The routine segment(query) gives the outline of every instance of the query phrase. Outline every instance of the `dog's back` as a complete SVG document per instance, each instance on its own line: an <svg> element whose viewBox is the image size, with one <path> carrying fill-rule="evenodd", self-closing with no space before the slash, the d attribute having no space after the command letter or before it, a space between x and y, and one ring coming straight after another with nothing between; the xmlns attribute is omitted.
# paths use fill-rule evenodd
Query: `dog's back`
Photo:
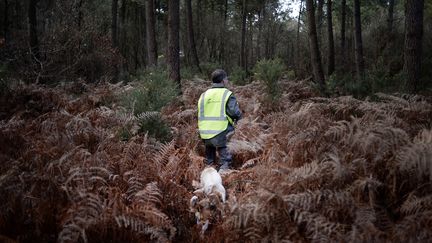
<svg viewBox="0 0 432 243"><path fill-rule="evenodd" d="M223 202L225 202L226 197L226 193L225 189L222 184L222 179L219 173L212 167L206 167L201 173L200 180L204 193L208 195L212 193L219 193Z"/></svg>

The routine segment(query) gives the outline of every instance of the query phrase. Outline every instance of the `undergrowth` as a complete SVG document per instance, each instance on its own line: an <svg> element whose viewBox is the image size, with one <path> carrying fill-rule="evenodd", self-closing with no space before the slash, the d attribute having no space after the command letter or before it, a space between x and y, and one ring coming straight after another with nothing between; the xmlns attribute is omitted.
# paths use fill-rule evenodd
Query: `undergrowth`
<svg viewBox="0 0 432 243"><path fill-rule="evenodd" d="M410 242L427 241L432 238L432 153L432 101L430 97L417 95L376 93L374 100L359 100L349 96L327 98L319 97L305 81L280 80L280 110L269 112L262 109L266 94L266 85L258 82L232 88L245 115L238 123L236 132L228 146L234 154L234 169L222 177L229 198L218 216L211 222L211 227L203 234L189 208L189 201L193 194L192 180L198 180L203 167L203 146L196 133L196 101L209 84L205 82L184 80L183 85L183 102L170 102L160 111L151 111L147 108L138 111L125 103L114 103L106 107L100 101L107 97L123 95L135 86L105 84L97 86L87 85L79 98L70 94L69 87L46 87L21 85L12 88L16 99L8 104L11 111L3 115L0 126L0 195L0 239L27 242L149 242L230 242L245 241L282 242ZM153 120L164 120L171 131L169 142L163 143L151 137L151 132L162 132L146 128L147 132L140 131L140 123ZM119 139L119 132L125 126L128 132L127 139Z"/></svg>

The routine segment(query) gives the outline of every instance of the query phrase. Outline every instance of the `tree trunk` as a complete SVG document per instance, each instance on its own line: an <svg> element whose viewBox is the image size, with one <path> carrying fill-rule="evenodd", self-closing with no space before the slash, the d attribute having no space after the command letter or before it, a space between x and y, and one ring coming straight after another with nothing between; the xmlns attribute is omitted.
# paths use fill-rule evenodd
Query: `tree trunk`
<svg viewBox="0 0 432 243"><path fill-rule="evenodd" d="M81 7L82 9L83 0L79 0L78 3L77 9L78 13L76 21L77 23L78 29L81 30L82 20L82 12Z"/></svg>
<svg viewBox="0 0 432 243"><path fill-rule="evenodd" d="M9 25L8 27L9 22L8 15L8 11L9 7L8 0L4 0L4 14L3 18L4 17L3 21L4 21L3 31L3 35L6 41L8 38L7 39L8 34L8 29Z"/></svg>
<svg viewBox="0 0 432 243"><path fill-rule="evenodd" d="M389 0L388 15L387 23L388 25L388 33L392 33L393 23L394 4L395 0Z"/></svg>
<svg viewBox="0 0 432 243"><path fill-rule="evenodd" d="M245 71L247 70L246 63L246 53L245 49L246 31L246 0L243 0L242 9L242 17L241 36L241 47L240 62L241 66L244 70Z"/></svg>
<svg viewBox="0 0 432 243"><path fill-rule="evenodd" d="M414 92L418 91L421 73L421 60L422 46L423 26L423 22L424 0L411 0L406 2L405 8L405 30L404 69L407 75L407 79L406 86L409 92Z"/></svg>
<svg viewBox="0 0 432 243"><path fill-rule="evenodd" d="M303 0L300 1L300 6L298 18L296 38L296 62L295 60L296 66L296 77L299 77L300 71L300 21L303 8Z"/></svg>
<svg viewBox="0 0 432 243"><path fill-rule="evenodd" d="M252 15L249 15L248 18L248 34L248 38L245 45L246 47L246 55L245 53L246 59L245 57L246 62L246 66L247 68L253 59L253 54L254 56L253 49L253 38L252 23L253 23L252 19Z"/></svg>
<svg viewBox="0 0 432 243"><path fill-rule="evenodd" d="M361 19L360 4L360 0L354 0L354 7L355 37L355 51L356 65L357 77L359 80L363 79L364 75L364 60L363 53L362 38Z"/></svg>
<svg viewBox="0 0 432 243"><path fill-rule="evenodd" d="M257 59L260 60L261 58L261 44L260 46L262 35L262 8L258 11L257 15L258 19L258 29L257 38L256 53Z"/></svg>
<svg viewBox="0 0 432 243"><path fill-rule="evenodd" d="M324 0L318 0L317 11L316 22L317 30L318 42L320 46L322 43L322 31L324 14L323 10L324 4Z"/></svg>
<svg viewBox="0 0 432 243"><path fill-rule="evenodd" d="M112 37L112 43L114 48L118 47L117 30L117 20L118 4L118 0L112 0L112 7L111 5L112 15L111 31Z"/></svg>
<svg viewBox="0 0 432 243"><path fill-rule="evenodd" d="M188 32L189 46L192 56L193 63L196 67L199 72L201 72L198 56L196 48L194 33L193 24L192 7L191 0L186 0L187 21L188 28Z"/></svg>
<svg viewBox="0 0 432 243"><path fill-rule="evenodd" d="M345 62L346 44L345 45L346 41L346 0L342 0L341 7L341 50L342 66L345 66Z"/></svg>
<svg viewBox="0 0 432 243"><path fill-rule="evenodd" d="M125 29L126 23L125 25L126 20L126 16L127 0L121 0L121 4L119 16L120 20L119 21L119 33L118 40L119 50L120 52L126 60L125 62L121 62L121 72L127 72L128 70L128 65L127 56L125 55L126 43L126 27Z"/></svg>
<svg viewBox="0 0 432 243"><path fill-rule="evenodd" d="M155 24L156 26L155 17L155 11L154 0L146 0L146 7L145 5L146 11L146 33L147 37L146 40L147 44L147 48L148 62L149 66L157 66L157 44L155 34Z"/></svg>
<svg viewBox="0 0 432 243"><path fill-rule="evenodd" d="M179 45L179 20L180 22L179 13L180 7L179 0L169 0L168 3L168 58L169 74L169 78L177 83L180 92L181 92L180 73L180 68Z"/></svg>
<svg viewBox="0 0 432 243"><path fill-rule="evenodd" d="M30 43L31 53L35 58L39 59L40 55L39 54L39 44L37 32L37 17L36 12L37 4L38 0L29 0L28 16L29 30L29 39Z"/></svg>
<svg viewBox="0 0 432 243"><path fill-rule="evenodd" d="M311 55L311 59L313 70L314 81L318 84L321 91L325 93L325 81L321 61L321 57L318 42L317 34L316 30L315 17L314 9L313 0L306 0L306 4L308 21L308 29L310 48Z"/></svg>
<svg viewBox="0 0 432 243"><path fill-rule="evenodd" d="M329 50L328 55L328 76L329 76L334 72L335 64L335 57L334 42L333 33L332 14L332 0L327 0L327 19L328 39Z"/></svg>

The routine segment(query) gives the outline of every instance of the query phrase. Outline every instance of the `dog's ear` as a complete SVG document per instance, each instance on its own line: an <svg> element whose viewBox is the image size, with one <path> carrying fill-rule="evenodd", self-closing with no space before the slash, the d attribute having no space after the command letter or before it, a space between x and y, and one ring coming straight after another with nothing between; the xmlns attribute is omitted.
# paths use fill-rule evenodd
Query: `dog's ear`
<svg viewBox="0 0 432 243"><path fill-rule="evenodd" d="M213 204L217 204L219 203L221 199L220 200L221 196L220 193L217 191L213 190L208 196L208 199L209 197L211 203Z"/></svg>
<svg viewBox="0 0 432 243"><path fill-rule="evenodd" d="M206 198L202 199L202 200L198 202L198 205L203 208L208 208L210 204L210 202L209 198Z"/></svg>
<svg viewBox="0 0 432 243"><path fill-rule="evenodd" d="M212 187L212 193L213 193L219 196L219 198L224 204L226 200L226 192L224 187L220 185L216 185L213 189Z"/></svg>
<svg viewBox="0 0 432 243"><path fill-rule="evenodd" d="M198 201L198 197L194 195L190 200L190 208L195 208L195 206L196 206Z"/></svg>
<svg viewBox="0 0 432 243"><path fill-rule="evenodd" d="M204 189L202 188L199 189L194 191L193 194L194 194L199 198L204 198L205 196Z"/></svg>

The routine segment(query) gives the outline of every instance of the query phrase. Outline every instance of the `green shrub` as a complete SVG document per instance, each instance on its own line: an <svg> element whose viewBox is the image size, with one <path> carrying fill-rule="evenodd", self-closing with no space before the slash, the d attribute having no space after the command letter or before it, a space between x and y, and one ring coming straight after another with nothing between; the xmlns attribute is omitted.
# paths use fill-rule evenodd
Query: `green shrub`
<svg viewBox="0 0 432 243"><path fill-rule="evenodd" d="M122 98L122 105L132 112L136 115L148 111L159 111L177 96L177 84L170 80L166 71L159 69L152 69L150 70L146 70L138 74L134 82L134 89L124 94Z"/></svg>
<svg viewBox="0 0 432 243"><path fill-rule="evenodd" d="M383 63L378 60L377 64L366 71L363 80L358 80L350 73L345 74L339 73L335 73L327 79L327 88L330 93L336 95L353 95L354 97L361 98L371 95L378 92L382 92L387 93L400 91L402 92L406 92L404 82L406 78L403 72L393 75L389 72L388 67L385 67Z"/></svg>
<svg viewBox="0 0 432 243"><path fill-rule="evenodd" d="M127 126L122 126L124 127L119 128L117 132L117 136L120 140L121 141L128 141L133 135L130 130Z"/></svg>
<svg viewBox="0 0 432 243"><path fill-rule="evenodd" d="M229 77L230 81L234 84L239 85L244 85L248 83L247 75L246 71L239 67L236 67L230 72Z"/></svg>
<svg viewBox="0 0 432 243"><path fill-rule="evenodd" d="M167 142L171 140L172 138L170 128L163 120L159 112L146 112L148 113L144 113L137 116L139 124L139 133L146 133L162 142Z"/></svg>
<svg viewBox="0 0 432 243"><path fill-rule="evenodd" d="M254 68L255 77L264 82L266 89L267 97L270 102L274 103L278 101L281 95L281 90L279 86L278 82L282 75L285 68L280 59L276 59L268 60L264 59L259 61Z"/></svg>
<svg viewBox="0 0 432 243"><path fill-rule="evenodd" d="M171 138L170 129L161 118L159 111L177 96L177 85L169 79L166 71L159 69L153 69L151 70L145 70L140 72L133 83L134 88L131 91L125 92L121 98L121 102L123 106L137 117L139 129L137 133L143 133L147 132L151 136L162 141L167 141ZM128 140L133 135L130 128L126 127L119 131L119 137L123 140Z"/></svg>
<svg viewBox="0 0 432 243"><path fill-rule="evenodd" d="M364 97L371 93L371 88L368 79L365 79L359 82L355 77L350 74L344 74L334 73L326 80L327 90L330 94L337 95L352 95L357 98Z"/></svg>
<svg viewBox="0 0 432 243"><path fill-rule="evenodd" d="M289 70L285 72L284 77L288 79L289 80L294 80L296 78L295 71L293 70Z"/></svg>
<svg viewBox="0 0 432 243"><path fill-rule="evenodd" d="M217 69L220 68L221 68L220 65L221 64L209 62L205 62L200 65L203 75L205 75L206 78L210 78L212 72Z"/></svg>
<svg viewBox="0 0 432 243"><path fill-rule="evenodd" d="M184 79L190 80L191 79L198 75L199 76L201 76L199 72L196 67L187 66L183 66L180 71L181 75L181 78Z"/></svg>

